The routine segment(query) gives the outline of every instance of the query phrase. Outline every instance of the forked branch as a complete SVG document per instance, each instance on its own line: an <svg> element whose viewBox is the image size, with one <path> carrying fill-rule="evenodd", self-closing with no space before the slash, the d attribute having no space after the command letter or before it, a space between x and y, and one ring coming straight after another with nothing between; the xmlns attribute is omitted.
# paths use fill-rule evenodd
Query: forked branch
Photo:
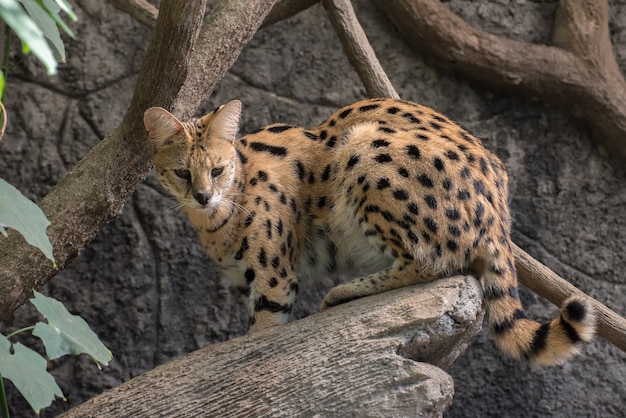
<svg viewBox="0 0 626 418"><path fill-rule="evenodd" d="M608 0L561 0L557 14L553 35L554 46L538 45L522 42L491 34L469 24L452 12L438 0L396 0L392 1L376 0L379 7L384 10L413 47L420 52L427 51L452 68L489 86L510 90L522 95L538 98L545 102L562 106L574 115L586 121L595 132L595 139L613 155L622 161L626 161L626 83L619 69L613 52L609 34Z"/></svg>

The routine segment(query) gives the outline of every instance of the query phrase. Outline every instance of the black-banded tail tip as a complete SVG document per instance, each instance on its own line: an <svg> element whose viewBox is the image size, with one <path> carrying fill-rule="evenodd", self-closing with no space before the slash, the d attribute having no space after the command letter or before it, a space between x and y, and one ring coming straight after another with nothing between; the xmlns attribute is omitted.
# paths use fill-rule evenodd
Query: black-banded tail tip
<svg viewBox="0 0 626 418"><path fill-rule="evenodd" d="M551 322L543 325L536 331L528 358L534 364L551 366L561 364L570 359L575 355L579 353L582 343L590 341L594 335L595 327L595 311L589 299L579 296L574 296L566 299L560 310L560 316Z"/></svg>
<svg viewBox="0 0 626 418"><path fill-rule="evenodd" d="M581 341L587 342L591 340L595 332L595 311L589 299L585 297L577 296L572 296L565 300L561 308L561 315L564 321L570 324L574 329L578 337Z"/></svg>

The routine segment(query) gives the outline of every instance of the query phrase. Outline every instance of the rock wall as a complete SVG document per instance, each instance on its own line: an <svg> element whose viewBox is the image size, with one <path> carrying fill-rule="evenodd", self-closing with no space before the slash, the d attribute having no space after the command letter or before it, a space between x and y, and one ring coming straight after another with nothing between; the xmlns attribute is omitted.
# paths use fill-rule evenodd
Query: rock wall
<svg viewBox="0 0 626 418"><path fill-rule="evenodd" d="M470 129L499 155L509 170L515 241L536 258L619 313L626 316L626 258L626 169L594 144L594 133L561 110L485 89L437 66L432 58L413 53L378 9L370 1L358 0L357 13L387 73L402 97L433 107ZM168 360L216 341L222 341L244 333L246 316L236 294L204 254L189 223L181 213L172 213L173 203L151 174L128 201L122 216L107 226L71 266L54 278L43 292L62 300L70 310L83 316L114 353L115 359L101 373L86 356L56 360L50 366L69 402L57 401L41 415L51 416ZM37 201L90 149L119 123L128 105L150 31L102 1L86 0L75 6L80 20L73 27L78 39L68 41L68 62L55 77L48 78L32 58L15 58L16 67L8 77L6 104L11 119L0 149L0 175ZM338 107L364 97L364 90L345 57L320 5L258 33L216 90L206 109L236 97L244 102L242 133L274 121L314 126ZM447 417L522 416L621 416L626 402L626 354L600 339L585 347L581 356L563 366L550 369L533 368L505 357L496 350L487 330L449 370L455 380L456 395ZM467 20L496 33L538 43L548 42L557 2L500 2L454 0L446 3ZM611 4L611 31L620 66L626 72L626 4L614 0ZM326 279L316 283L303 283L295 318L314 312L333 281ZM522 300L533 317L545 321L556 313L554 306L522 288ZM3 327L12 329L33 322L37 316L25 305ZM9 395L14 416L32 416L21 397Z"/></svg>

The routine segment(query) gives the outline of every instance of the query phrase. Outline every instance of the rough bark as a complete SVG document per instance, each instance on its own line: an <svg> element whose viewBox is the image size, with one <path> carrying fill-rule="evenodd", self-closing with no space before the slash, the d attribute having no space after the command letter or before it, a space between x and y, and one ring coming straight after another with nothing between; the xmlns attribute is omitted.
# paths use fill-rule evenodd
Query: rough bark
<svg viewBox="0 0 626 418"><path fill-rule="evenodd" d="M355 14L350 0L323 0L323 4L329 18L341 42L345 54L359 76L365 87L369 97L385 97L400 98L391 83L376 56Z"/></svg>
<svg viewBox="0 0 626 418"><path fill-rule="evenodd" d="M221 416L291 417L296 416L440 416L453 399L453 381L440 367L446 367L462 352L481 328L483 316L480 301L482 297L480 285L474 278L460 276L423 285L410 287L353 301L280 327L276 327L203 348L191 354L165 364L94 398L62 415L66 418L83 417Z"/></svg>
<svg viewBox="0 0 626 418"><path fill-rule="evenodd" d="M255 33L272 6L272 1L255 0L244 3L234 0L221 2L202 27L206 1L190 2L176 0L163 0L153 37L144 60L132 102L121 125L87 154L77 165L39 204L51 223L48 233L59 270L74 259L104 225L120 214L126 200L151 167L151 160L142 120L143 111L152 105L176 109L179 116L188 117L198 102L207 97L235 59L247 41ZM35 248L27 244L19 234L11 233L8 238L0 238L0 321L8 316L31 295L31 291L47 282L56 272L51 263ZM205 50L209 39L220 48ZM189 95L180 95L181 89Z"/></svg>
<svg viewBox="0 0 626 418"><path fill-rule="evenodd" d="M608 23L608 2L604 0L561 0L553 33L555 46L535 45L490 34L469 24L452 12L438 0L408 0L386 1L377 0L377 4L386 13L415 49L421 52L426 51L435 56L448 67L456 70L491 87L506 89L522 95L538 98L545 102L562 106L574 115L585 121L596 133L595 137L614 157L626 162L626 82L619 70L611 45Z"/></svg>

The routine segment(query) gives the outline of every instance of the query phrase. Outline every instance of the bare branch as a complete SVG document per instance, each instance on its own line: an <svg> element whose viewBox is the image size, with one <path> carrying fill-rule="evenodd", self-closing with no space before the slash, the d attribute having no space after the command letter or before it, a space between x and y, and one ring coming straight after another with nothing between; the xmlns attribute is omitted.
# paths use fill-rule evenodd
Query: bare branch
<svg viewBox="0 0 626 418"><path fill-rule="evenodd" d="M626 160L626 83L618 68L610 41L608 29L608 5L606 0L561 0L554 31L556 47L530 44L490 34L467 23L448 9L439 0L404 0L376 1L416 50L429 52L444 62L446 67L455 69L489 86L511 90L519 94L539 98L546 102L563 106L576 116L586 121L597 133L597 140L612 154L622 160Z"/></svg>
<svg viewBox="0 0 626 418"><path fill-rule="evenodd" d="M278 22L289 18L309 8L321 0L281 0L272 8L271 12L267 16L261 27L263 29L272 25Z"/></svg>
<svg viewBox="0 0 626 418"><path fill-rule="evenodd" d="M145 0L109 0L109 3L119 10L123 11L150 28L155 29L156 21L158 14L158 9L153 5Z"/></svg>
<svg viewBox="0 0 626 418"><path fill-rule="evenodd" d="M461 354L481 328L482 320L480 284L471 277L455 277L423 285L409 287L353 301L288 324L267 329L221 343L210 345L184 357L173 360L100 395L63 414L64 418L93 416L120 417L174 416L178 417L215 416L293 417L302 416L416 416L421 417L440 416L452 400L453 381L440 367L445 367Z"/></svg>
<svg viewBox="0 0 626 418"><path fill-rule="evenodd" d="M257 31L259 25L274 3L267 0L248 0L242 8L239 0L224 0L208 19L214 26L204 26L202 36L196 41L204 16L206 0L189 2L180 0L163 0L153 36L141 69L134 96L128 111L119 127L89 152L39 204L51 223L48 232L59 269L65 267L95 236L105 224L120 214L126 200L151 167L151 158L142 121L144 110L151 106L160 106L179 109L185 117L192 112L194 104L209 94L227 69L224 64L210 64L211 61L233 62L249 38ZM38 250L27 244L19 234L11 233L8 238L0 238L0 320L4 319L31 295L32 289L40 287L56 273L51 264ZM210 38L220 49L199 50ZM179 94L182 88L189 92L189 96ZM251 12L260 15L257 19L250 17ZM240 32L236 37L232 35L234 31ZM193 73L202 72L202 76Z"/></svg>
<svg viewBox="0 0 626 418"><path fill-rule="evenodd" d="M127 13L140 22L152 29L154 29L158 12L157 8L145 0L108 0L117 9ZM279 0L274 6L266 17L260 28L262 29L270 26L278 22L289 18L309 8L321 0Z"/></svg>
<svg viewBox="0 0 626 418"><path fill-rule="evenodd" d="M349 61L356 71L364 85L369 97L386 97L399 98L374 52L355 14L350 0L323 0L323 4L330 20L342 44L344 52L347 56ZM394 96L385 96L393 91Z"/></svg>
<svg viewBox="0 0 626 418"><path fill-rule="evenodd" d="M229 0L218 3L211 14L205 20L194 51L189 60L190 70L189 77L185 82L171 108L171 112L183 119L190 118L200 104L208 99L218 81L222 78L238 58L242 48L254 35L277 0L267 1L245 1ZM215 33L219 27L219 36ZM242 47L234 48L235 44Z"/></svg>
<svg viewBox="0 0 626 418"><path fill-rule="evenodd" d="M598 301L588 296L532 257L513 243L513 248L519 280L531 290L558 306L561 306L564 300L573 295L579 295L587 297L593 304L597 314L597 333L620 349L626 352L626 320Z"/></svg>

